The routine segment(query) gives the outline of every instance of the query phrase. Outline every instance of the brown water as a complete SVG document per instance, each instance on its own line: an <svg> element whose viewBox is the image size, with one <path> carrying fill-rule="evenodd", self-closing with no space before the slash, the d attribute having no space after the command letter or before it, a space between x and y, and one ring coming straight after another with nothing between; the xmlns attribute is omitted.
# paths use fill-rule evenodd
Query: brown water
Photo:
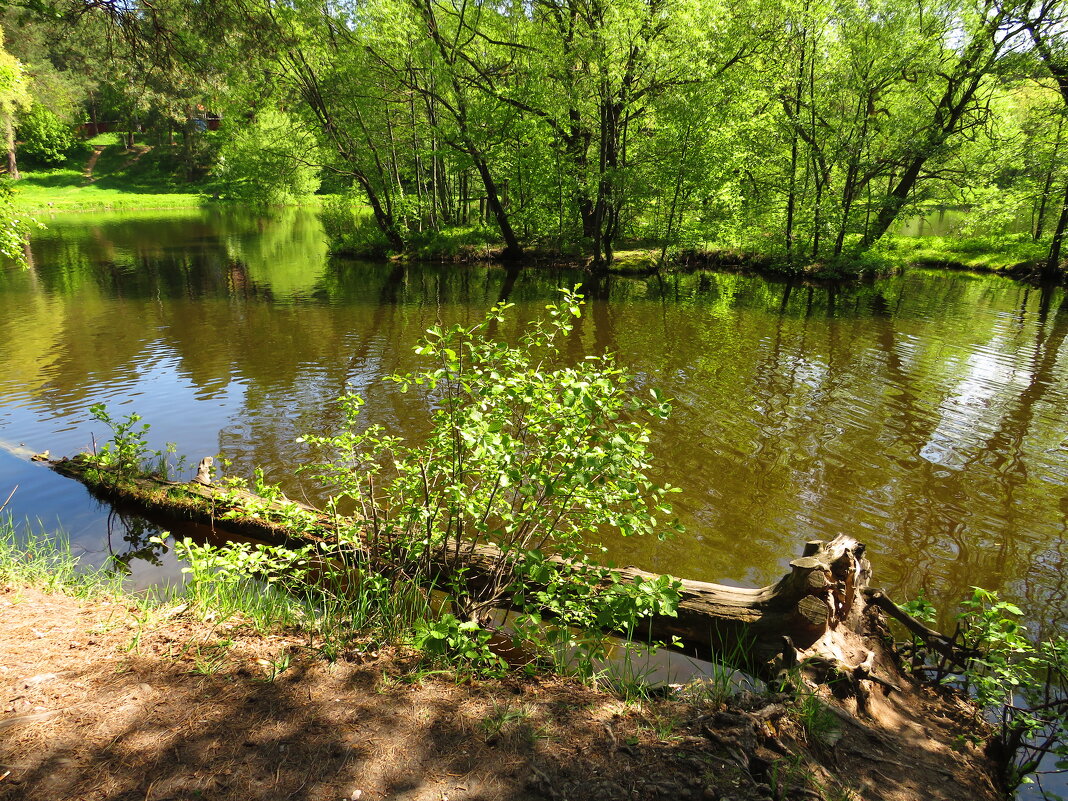
<svg viewBox="0 0 1068 801"><path fill-rule="evenodd" d="M655 429L656 478L684 488L676 507L689 533L671 542L629 540L610 543L614 561L698 579L758 584L774 580L805 540L847 532L868 543L877 581L901 599L921 590L946 607L977 585L998 589L1024 605L1040 629L1066 626L1065 559L1068 551L1068 307L1062 290L1043 291L994 277L916 272L862 286L812 288L723 273L594 281L573 272L545 270L512 274L491 266L404 266L328 259L315 215L291 211L271 220L238 213L196 212L58 216L34 238L32 270L0 269L0 441L57 454L75 452L108 435L86 410L101 400L121 415L135 410L152 424L152 445L174 441L192 460L220 453L246 474L259 464L293 496L319 500L313 487L292 475L303 454L297 435L332 430L339 418L332 402L349 384L368 398L364 417L415 437L424 429L424 402L380 382L382 374L419 368L411 346L432 322L472 321L502 296L516 303L516 326L539 312L558 287L585 280L590 304L569 346L573 356L613 349L633 372L636 389L657 386L676 399L673 419ZM180 566L146 548L144 523L115 518L76 484L0 450L0 502L17 483L11 511L65 529L90 562L124 554L138 585L177 579Z"/></svg>

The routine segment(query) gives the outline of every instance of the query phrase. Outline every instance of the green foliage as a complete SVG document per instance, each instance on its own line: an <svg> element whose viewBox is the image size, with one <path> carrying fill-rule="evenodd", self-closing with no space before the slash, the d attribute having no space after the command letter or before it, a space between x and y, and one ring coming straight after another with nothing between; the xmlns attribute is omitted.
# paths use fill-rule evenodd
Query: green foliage
<svg viewBox="0 0 1068 801"><path fill-rule="evenodd" d="M90 406L89 411L92 416L112 429L112 438L99 449L96 458L102 464L116 468L120 473L131 474L140 472L146 459L150 454L146 438L150 425L146 424L138 425L142 419L140 415L132 413L122 420L115 419L108 412L104 404L99 403Z"/></svg>
<svg viewBox="0 0 1068 801"><path fill-rule="evenodd" d="M30 78L27 74L25 66L4 48L5 36L4 30L0 27L0 123L6 124L17 110L29 108L31 101L29 89L30 85Z"/></svg>
<svg viewBox="0 0 1068 801"><path fill-rule="evenodd" d="M24 246L26 242L26 238L31 228L41 226L36 220L18 211L14 204L14 190L11 180L5 176L0 176L0 257L8 258L20 265L24 265L25 259Z"/></svg>
<svg viewBox="0 0 1068 801"><path fill-rule="evenodd" d="M39 587L48 591L57 591L81 597L113 595L120 591L123 578L122 572L105 569L92 569L80 564L78 557L73 554L68 540L63 535L47 535L25 526L18 532L9 515L0 515L0 584L20 583Z"/></svg>
<svg viewBox="0 0 1068 801"><path fill-rule="evenodd" d="M418 621L413 632L413 644L428 654L445 657L462 669L470 669L484 675L503 672L509 665L489 648L489 642L492 635L473 621L461 621L451 614L445 613L436 619Z"/></svg>
<svg viewBox="0 0 1068 801"><path fill-rule="evenodd" d="M319 185L318 157L313 144L306 142L293 118L285 112L269 109L260 112L252 122L245 124L227 124L220 151L218 173L227 197L263 206L288 204L300 201L315 193Z"/></svg>
<svg viewBox="0 0 1068 801"><path fill-rule="evenodd" d="M963 676L964 689L974 691L978 703L984 707L1010 703L1016 690L1032 676L1034 647L1026 635L1026 628L1018 621L1023 612L1011 603L998 600L997 593L973 587L973 596L962 603L962 610L957 617L960 627L960 640L963 647L978 653Z"/></svg>
<svg viewBox="0 0 1068 801"><path fill-rule="evenodd" d="M1003 779L1009 790L1030 781L1041 760L1048 756L1055 764L1042 769L1052 772L1068 770L1068 640L1063 635L1038 643L1034 642L1019 619L1023 612L1015 605L1000 599L996 592L975 587L971 597L962 602L953 643L965 656L960 664L951 663L943 656L927 654L928 665L915 657L922 647L916 638L912 642L913 668L932 672L935 679L970 694L996 725L992 751L1003 767ZM926 620L934 619L935 609L922 595L902 608Z"/></svg>
<svg viewBox="0 0 1068 801"><path fill-rule="evenodd" d="M929 624L933 624L936 619L936 610L934 606L927 598L922 590L916 598L902 604L902 609L911 616L922 622Z"/></svg>
<svg viewBox="0 0 1068 801"><path fill-rule="evenodd" d="M132 476L151 473L168 480L174 472L184 470L186 463L184 455L171 462L177 448L174 443L167 443L162 450L150 449L147 442L147 434L150 429L150 424L140 424L142 417L135 412L120 420L112 417L102 402L89 407L90 415L112 429L112 437L94 453L94 458L98 463L112 468L121 476Z"/></svg>
<svg viewBox="0 0 1068 801"><path fill-rule="evenodd" d="M20 153L30 156L36 161L48 165L62 164L77 143L71 126L65 123L49 109L36 103L18 117L18 136L21 140Z"/></svg>
<svg viewBox="0 0 1068 801"><path fill-rule="evenodd" d="M567 290L560 302L548 305L546 317L531 322L515 347L488 338L489 327L506 323L507 305L497 305L474 326L431 327L415 351L431 363L423 372L389 377L404 391L421 391L431 407L432 431L425 441L410 445L377 425L358 427L361 398L350 394L340 399L347 423L337 436L304 438L334 456L316 469L319 476L335 493L333 504L354 503L364 522L338 538L368 557L375 571L419 581L444 573L442 588L452 604L455 627L445 617L420 634L423 644L486 664L481 627L505 597L525 612L512 622L516 638L538 648L560 649L570 638L568 626L627 629L649 613L673 614L678 601L677 582L669 579L623 583L590 559L598 550L590 534L613 530L620 535L666 534L675 529L666 499L672 488L657 486L647 478L649 431L645 420L666 417L670 405L654 390L646 401L629 393L626 374L609 355L590 357L575 366L560 365L559 345L581 313L581 297ZM469 582L467 561L486 546L494 548L493 566L476 582ZM543 610L555 616L554 626L542 627Z"/></svg>
<svg viewBox="0 0 1068 801"><path fill-rule="evenodd" d="M351 256L380 257L386 255L390 249L390 244L371 215L360 209L349 195L332 195L325 200L320 209L320 218L329 241L329 249L331 253Z"/></svg>
<svg viewBox="0 0 1068 801"><path fill-rule="evenodd" d="M424 372L389 377L404 391L422 391L431 405L433 430L425 442L409 445L375 424L360 430L356 422L363 400L351 394L340 399L348 421L344 431L333 437L306 437L307 441L334 452L337 458L319 468L319 476L343 499L354 502L367 521L366 530L354 532L373 551L404 562L409 575L430 575L433 563L453 565L456 573L449 588L459 618L477 621L509 594L536 608L566 598L555 610L577 624L614 618L613 605L601 603L600 582L603 572L589 561L590 533L606 528L622 535L667 534L675 525L655 517L671 515L666 498L671 491L647 480L649 432L645 420L667 416L669 405L655 390L647 401L627 392L627 375L608 354L588 358L576 366L554 366L559 344L581 312L579 296L568 290L561 302L548 305L546 318L532 322L515 347L487 338L488 328L505 322L506 304L496 306L474 326L431 327L416 349L432 365ZM493 579L474 590L466 586L464 561L482 545L493 545L500 553ZM674 588L633 585L614 587L607 597L630 596L626 614L646 614Z"/></svg>

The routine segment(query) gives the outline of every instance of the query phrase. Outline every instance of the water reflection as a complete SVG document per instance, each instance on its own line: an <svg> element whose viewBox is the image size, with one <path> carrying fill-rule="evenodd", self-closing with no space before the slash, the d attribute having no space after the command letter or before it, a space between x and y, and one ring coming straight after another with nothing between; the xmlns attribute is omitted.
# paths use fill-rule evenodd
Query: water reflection
<svg viewBox="0 0 1068 801"><path fill-rule="evenodd" d="M200 211L177 215L59 217L33 242L33 269L0 273L0 439L70 452L104 435L85 410L103 400L122 413L135 409L153 424L153 446L174 440L192 458L221 453L243 474L260 465L294 497L322 500L294 469L310 457L294 440L299 433L332 431L340 421L332 402L349 385L367 397L364 418L418 438L425 430L425 398L395 392L380 376L419 367L410 347L434 321L471 323L498 299L516 303L515 315L497 333L512 338L561 286L582 282L590 305L566 347L571 358L612 349L629 368L639 392L655 385L676 399L673 419L656 430L657 478L685 488L677 507L690 534L672 542L611 542L614 560L695 578L763 583L775 579L803 540L847 531L870 543L879 581L901 598L924 588L945 606L976 584L1001 589L1030 608L1045 627L1064 626L1066 609L1063 572L1068 514L1068 378L1064 343L1068 330L1068 307L1063 291L1031 289L993 277L916 272L858 287L795 286L727 273L595 280L569 271L365 263L326 259L321 229L312 213L292 209L282 218ZM103 550L107 516L69 482L0 455L0 491L17 483L16 514L60 519L91 552ZM129 564L149 569L131 541Z"/></svg>

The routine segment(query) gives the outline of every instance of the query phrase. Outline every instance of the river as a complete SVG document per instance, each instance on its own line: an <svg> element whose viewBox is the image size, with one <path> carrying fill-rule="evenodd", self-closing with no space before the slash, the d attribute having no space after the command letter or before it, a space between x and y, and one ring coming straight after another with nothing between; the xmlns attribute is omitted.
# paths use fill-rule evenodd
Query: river
<svg viewBox="0 0 1068 801"><path fill-rule="evenodd" d="M365 419L414 438L426 431L426 401L382 381L384 374L421 367L411 347L431 323L472 322L501 297L517 304L505 337L539 312L559 287L582 283L590 303L566 349L574 357L611 349L631 372L636 392L656 387L675 400L672 418L654 427L655 480L680 486L675 508L688 533L670 541L630 539L608 542L612 560L695 579L757 585L776 579L805 540L849 533L868 544L876 583L903 600L922 590L946 612L975 585L997 590L1024 607L1037 635L1064 629L1068 620L1068 346L1068 305L1062 290L1038 290L999 277L917 271L860 285L811 287L724 273L591 279L571 270L373 263L328 258L321 226L310 211L286 210L270 217L222 210L55 216L33 238L31 268L0 267L0 442L55 454L76 453L109 434L87 411L91 404L104 401L114 414L140 413L150 425L153 447L174 441L193 466L203 455L222 455L245 475L259 465L293 497L321 500L310 480L293 472L306 457L298 435L333 431L340 417L333 401L348 386L366 396ZM81 486L0 449L0 503L17 484L9 509L17 520L66 531L85 560L102 565L115 553L128 565L134 587L179 581L181 565L148 546L149 525L95 502Z"/></svg>

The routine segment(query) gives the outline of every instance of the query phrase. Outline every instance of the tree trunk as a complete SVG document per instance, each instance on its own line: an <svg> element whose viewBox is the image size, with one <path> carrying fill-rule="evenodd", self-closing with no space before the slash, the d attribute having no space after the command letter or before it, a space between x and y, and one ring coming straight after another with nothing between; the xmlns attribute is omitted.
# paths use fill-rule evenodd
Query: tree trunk
<svg viewBox="0 0 1068 801"><path fill-rule="evenodd" d="M397 251L403 251L405 246L404 240L397 228L393 215L383 208L376 192L362 172L354 171L354 176L363 189L371 206L376 222L392 248Z"/></svg>
<svg viewBox="0 0 1068 801"><path fill-rule="evenodd" d="M786 110L792 122L790 172L787 203L785 241L787 264L792 267L794 258L794 222L796 202L797 167L798 163L799 136L797 128L799 124L798 117L800 111L803 94L806 65L807 41L806 31L802 29L800 36L801 50L799 59L797 76L794 89L794 101L792 110ZM807 14L808 7L806 2L805 10Z"/></svg>
<svg viewBox="0 0 1068 801"><path fill-rule="evenodd" d="M490 211L493 215L505 243L505 248L501 255L507 261L522 258L522 248L512 227L506 211L500 199L498 188L492 176L485 160L477 150L472 155L475 167L481 178L487 194L487 203Z"/></svg>
<svg viewBox="0 0 1068 801"><path fill-rule="evenodd" d="M1060 212L1051 242L1047 258L1042 271L1042 278L1047 279L1052 279L1060 277L1061 273L1060 267L1062 244L1065 231L1068 226L1068 185L1066 185L1064 196L1062 200Z"/></svg>
<svg viewBox="0 0 1068 801"><path fill-rule="evenodd" d="M1053 150L1040 197L1040 201L1032 237L1034 242L1040 241L1042 236L1047 205L1052 187L1054 175L1057 164L1057 157L1061 142L1061 135L1063 123L1063 115L1058 120L1057 132Z"/></svg>
<svg viewBox="0 0 1068 801"><path fill-rule="evenodd" d="M916 183L922 169L927 160L926 156L916 157L908 166L895 186L888 194L881 205L874 224L865 234L858 247L858 251L864 251L868 249L884 235L896 219L900 211Z"/></svg>
<svg viewBox="0 0 1068 801"><path fill-rule="evenodd" d="M20 180L20 175L17 163L13 116L10 114L4 116L5 135L7 154L7 173L10 179L14 181Z"/></svg>

